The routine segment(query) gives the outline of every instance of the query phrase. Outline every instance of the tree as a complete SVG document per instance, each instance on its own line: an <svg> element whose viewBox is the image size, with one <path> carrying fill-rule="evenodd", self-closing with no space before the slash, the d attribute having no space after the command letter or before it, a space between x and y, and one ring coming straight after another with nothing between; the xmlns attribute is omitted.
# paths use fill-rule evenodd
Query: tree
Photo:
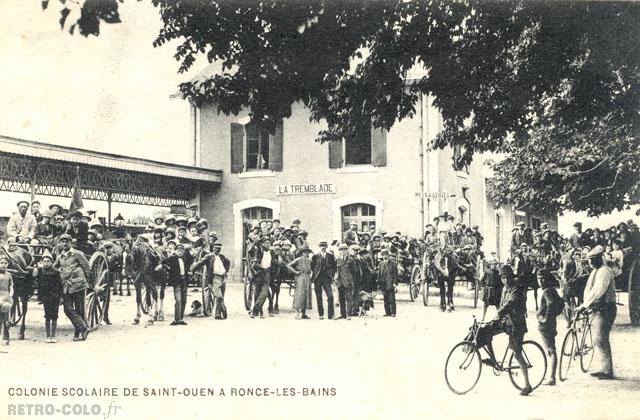
<svg viewBox="0 0 640 420"><path fill-rule="evenodd" d="M327 129L318 133L318 141L331 141L350 136L363 120L387 129L402 119L413 116L421 94L431 94L444 119L444 129L435 140L433 148L458 147L457 164L468 163L477 152L502 152L508 157L494 165L495 178L490 189L495 200L547 211L586 210L593 215L625 207L640 200L639 148L640 72L640 7L637 3L561 2L407 1L271 1L151 0L159 10L164 25L153 45L160 46L172 40L181 40L175 54L181 73L192 67L200 55L222 66L216 74L180 84L181 93L195 104L214 103L226 115L249 107L252 117L271 124L290 115L293 103L300 102L310 109L312 121L327 121ZM98 34L100 21L117 21L117 2L86 1L77 24L82 35ZM405 75L418 68L423 75L407 83Z"/></svg>

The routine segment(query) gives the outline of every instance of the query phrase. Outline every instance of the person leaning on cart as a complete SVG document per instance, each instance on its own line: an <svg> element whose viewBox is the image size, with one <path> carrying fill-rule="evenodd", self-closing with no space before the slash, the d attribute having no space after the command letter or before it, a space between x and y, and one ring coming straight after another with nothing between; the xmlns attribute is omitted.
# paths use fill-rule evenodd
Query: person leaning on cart
<svg viewBox="0 0 640 420"><path fill-rule="evenodd" d="M90 274L90 268L87 260L83 253L71 247L72 236L68 234L62 234L59 239L61 251L52 267L59 271L63 282L63 304L65 315L69 318L75 328L74 341L83 341L87 338L89 331L85 321L84 310L85 292L88 286L87 280Z"/></svg>
<svg viewBox="0 0 640 420"><path fill-rule="evenodd" d="M604 264L603 255L604 249L598 245L591 250L587 255L589 262L593 269L589 276L584 292L583 302L576 310L592 310L592 329L594 336L594 346L599 352L601 359L601 370L591 373L592 376L605 380L614 378L612 356L610 341L610 333L617 313L614 276L612 270Z"/></svg>

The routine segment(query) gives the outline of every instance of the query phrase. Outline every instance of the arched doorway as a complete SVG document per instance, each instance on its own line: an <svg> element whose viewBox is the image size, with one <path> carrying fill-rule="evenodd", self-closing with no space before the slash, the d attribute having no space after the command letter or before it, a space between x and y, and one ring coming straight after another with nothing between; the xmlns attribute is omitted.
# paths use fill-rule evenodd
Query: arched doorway
<svg viewBox="0 0 640 420"><path fill-rule="evenodd" d="M357 194L345 196L332 200L332 215L333 239L341 241L343 238L343 233L349 228L349 224L353 221L357 223L359 229L373 225L379 230L383 228L383 201L368 195Z"/></svg>
<svg viewBox="0 0 640 420"><path fill-rule="evenodd" d="M341 227L342 225L342 232L347 231L350 227L351 223L356 223L359 231L369 231L370 226L376 226L376 210L375 206L363 203L355 203L344 206L341 208L342 220Z"/></svg>
<svg viewBox="0 0 640 420"><path fill-rule="evenodd" d="M244 244L250 228L250 223L259 221L266 219L280 218L280 203L276 201L260 198L253 198L238 202L233 205L234 223L233 227L234 231L234 259L233 259L235 271L237 274L237 268L242 266L241 263L244 250Z"/></svg>

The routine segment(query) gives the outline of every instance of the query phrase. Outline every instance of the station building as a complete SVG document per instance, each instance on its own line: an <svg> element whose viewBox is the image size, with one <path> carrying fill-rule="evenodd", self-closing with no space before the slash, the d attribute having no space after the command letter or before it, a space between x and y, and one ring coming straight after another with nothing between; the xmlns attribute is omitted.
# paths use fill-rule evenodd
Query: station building
<svg viewBox="0 0 640 420"><path fill-rule="evenodd" d="M363 124L358 140L346 139L338 143L320 143L315 141L318 132L324 128L323 124L310 122L308 110L301 104L294 105L291 117L282 121L272 133L251 121L246 111L234 116L219 115L214 104L192 109L192 121L195 164L203 168L223 170L223 180L216 188L199 193L200 214L206 218L223 243L223 252L231 258L236 276L241 266L244 242L251 225L265 219L279 218L286 227L295 218L301 219L301 229L307 230L310 246L315 250L319 241L341 240L350 223L355 221L360 228L373 224L380 230L393 233L397 231L416 237L423 235L425 225L445 211L468 226L478 225L485 239L483 247L484 252L496 251L502 262L508 257L512 228L520 220L535 228L546 221L552 229L557 229L557 216L532 214L512 206L495 206L487 194L487 180L492 175L483 155L476 155L469 167L453 168L453 149L430 150L429 145L443 127L442 117L428 96L423 96L419 102L415 116L395 124L388 132L371 128L369 124Z"/></svg>

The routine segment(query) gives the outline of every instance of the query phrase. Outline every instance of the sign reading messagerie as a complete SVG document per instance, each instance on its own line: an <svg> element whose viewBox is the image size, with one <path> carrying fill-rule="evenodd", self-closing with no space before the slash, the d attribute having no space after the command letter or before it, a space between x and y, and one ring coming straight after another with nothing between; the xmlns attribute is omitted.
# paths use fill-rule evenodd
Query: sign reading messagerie
<svg viewBox="0 0 640 420"><path fill-rule="evenodd" d="M280 196L287 195L300 195L323 194L336 194L336 188L335 184L329 183L315 183L313 184L292 184L276 185L276 195Z"/></svg>

